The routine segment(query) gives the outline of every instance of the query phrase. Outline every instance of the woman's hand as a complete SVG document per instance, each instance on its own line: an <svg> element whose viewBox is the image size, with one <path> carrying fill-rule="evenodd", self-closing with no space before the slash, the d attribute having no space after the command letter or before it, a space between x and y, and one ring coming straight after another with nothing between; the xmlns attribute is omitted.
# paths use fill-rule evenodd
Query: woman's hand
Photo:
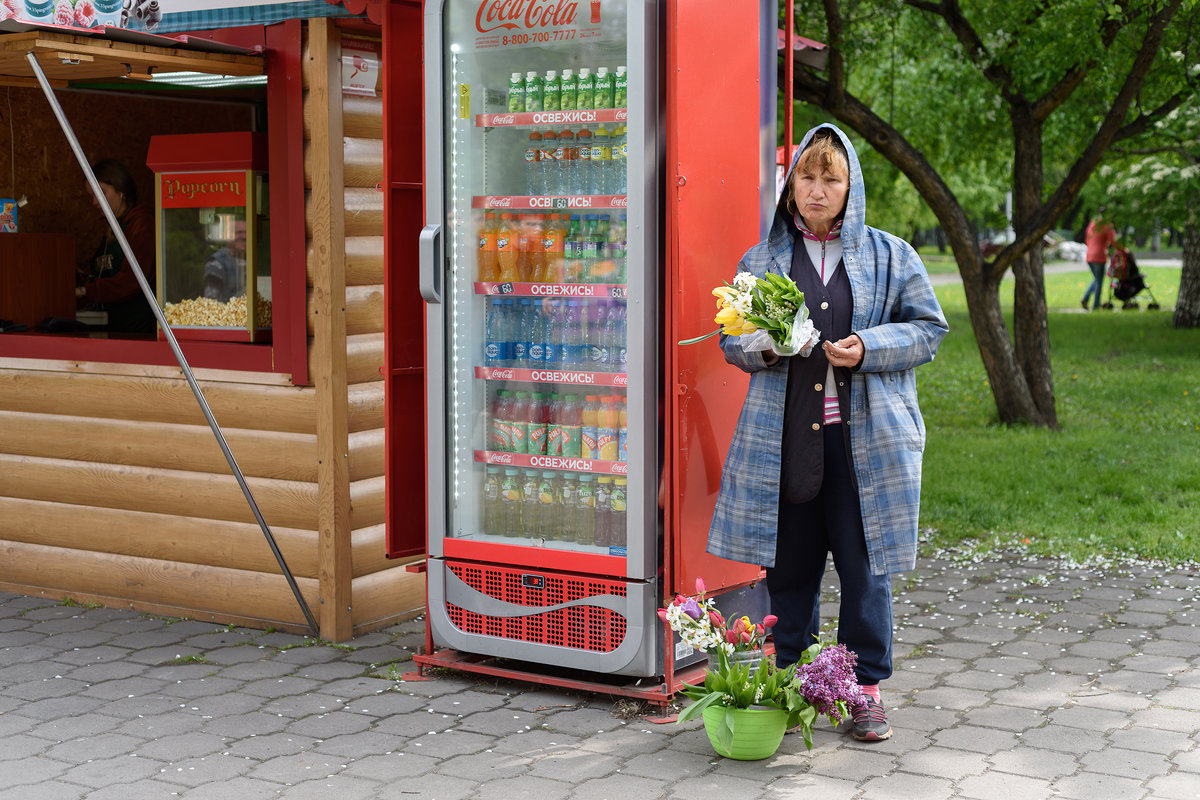
<svg viewBox="0 0 1200 800"><path fill-rule="evenodd" d="M865 352L863 342L855 333L848 337L837 342L825 341L823 345L828 360L833 366L854 368L861 363Z"/></svg>

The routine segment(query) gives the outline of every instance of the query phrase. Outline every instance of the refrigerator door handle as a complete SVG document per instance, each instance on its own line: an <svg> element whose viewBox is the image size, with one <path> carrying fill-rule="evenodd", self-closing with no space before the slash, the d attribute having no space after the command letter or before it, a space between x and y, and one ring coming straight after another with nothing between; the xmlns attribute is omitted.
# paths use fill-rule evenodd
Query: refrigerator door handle
<svg viewBox="0 0 1200 800"><path fill-rule="evenodd" d="M420 235L420 252L419 285L421 295L428 304L442 304L442 230L440 224L429 224L424 227Z"/></svg>

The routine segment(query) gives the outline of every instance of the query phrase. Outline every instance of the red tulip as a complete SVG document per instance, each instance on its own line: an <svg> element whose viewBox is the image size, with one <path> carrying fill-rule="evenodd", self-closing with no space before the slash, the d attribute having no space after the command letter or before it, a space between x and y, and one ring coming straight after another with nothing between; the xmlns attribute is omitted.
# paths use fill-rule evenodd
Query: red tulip
<svg viewBox="0 0 1200 800"><path fill-rule="evenodd" d="M725 621L722 615L714 609L709 612L709 618L711 623L714 627L721 628L725 627Z"/></svg>
<svg viewBox="0 0 1200 800"><path fill-rule="evenodd" d="M662 621L667 622L667 610L660 607L657 611L658 616Z"/></svg>
<svg viewBox="0 0 1200 800"><path fill-rule="evenodd" d="M732 644L736 644L738 640L738 634L733 630L726 630L725 633L725 638L728 643Z"/></svg>

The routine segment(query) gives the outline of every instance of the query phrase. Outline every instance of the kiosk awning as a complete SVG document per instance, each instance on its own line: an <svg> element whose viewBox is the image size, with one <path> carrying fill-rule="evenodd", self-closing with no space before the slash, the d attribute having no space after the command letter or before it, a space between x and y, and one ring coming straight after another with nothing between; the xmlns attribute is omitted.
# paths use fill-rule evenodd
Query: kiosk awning
<svg viewBox="0 0 1200 800"><path fill-rule="evenodd" d="M219 75L250 76L261 75L264 71L263 57L252 51L206 39L163 36L115 28L81 29L42 26L10 20L0 23L0 85L36 87L37 83L27 59L27 53L33 53L50 83L58 88L72 83L127 78L146 80L157 74L176 72L200 72Z"/></svg>

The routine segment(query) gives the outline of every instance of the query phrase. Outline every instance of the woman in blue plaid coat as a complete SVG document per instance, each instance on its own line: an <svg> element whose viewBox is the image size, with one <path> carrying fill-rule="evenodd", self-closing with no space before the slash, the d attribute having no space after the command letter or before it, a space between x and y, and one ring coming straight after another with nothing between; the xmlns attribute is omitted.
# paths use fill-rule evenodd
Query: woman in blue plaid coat
<svg viewBox="0 0 1200 800"><path fill-rule="evenodd" d="M914 368L932 360L948 327L920 258L904 240L866 225L864 185L857 155L846 135L830 124L809 130L797 150L768 237L745 253L737 269L761 276L770 271L793 278L803 293L822 342L808 357L744 351L737 337L721 336L725 360L751 374L749 387L725 464L707 549L716 556L767 567L767 586L778 622L773 634L779 665L795 663L819 632L819 594L828 552L842 581L838 640L858 655L856 673L866 701L855 709L853 735L862 741L879 741L891 735L877 685L892 673L892 606L890 574L915 567L921 469L926 430L917 403Z"/></svg>

